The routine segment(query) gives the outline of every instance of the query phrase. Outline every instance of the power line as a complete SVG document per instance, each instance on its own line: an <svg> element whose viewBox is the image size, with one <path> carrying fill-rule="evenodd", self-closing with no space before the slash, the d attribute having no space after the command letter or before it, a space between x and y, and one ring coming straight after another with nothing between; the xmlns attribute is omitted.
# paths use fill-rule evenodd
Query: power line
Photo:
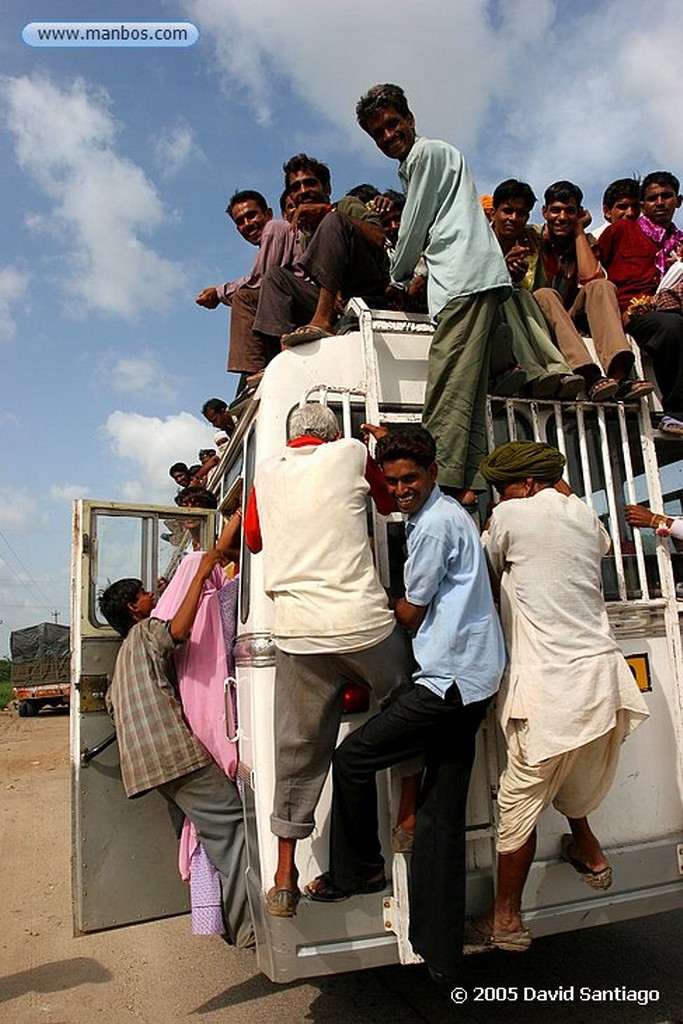
<svg viewBox="0 0 683 1024"><path fill-rule="evenodd" d="M0 554L0 558L20 584L25 587L34 599L39 598L38 602L39 606L52 609L54 605L54 601L49 598L33 578L30 572L12 546L2 530L0 530L0 536L19 565L27 579L22 578L17 572L15 568Z"/></svg>

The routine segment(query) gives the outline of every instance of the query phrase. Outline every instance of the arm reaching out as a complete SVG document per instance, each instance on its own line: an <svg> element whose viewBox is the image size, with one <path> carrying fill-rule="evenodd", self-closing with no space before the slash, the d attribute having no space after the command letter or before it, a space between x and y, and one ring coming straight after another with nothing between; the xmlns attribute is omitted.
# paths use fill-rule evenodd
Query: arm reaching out
<svg viewBox="0 0 683 1024"><path fill-rule="evenodd" d="M190 634L198 608L203 589L204 583L220 560L222 553L217 546L203 554L195 575L181 604L170 623L170 634L175 641L184 641Z"/></svg>

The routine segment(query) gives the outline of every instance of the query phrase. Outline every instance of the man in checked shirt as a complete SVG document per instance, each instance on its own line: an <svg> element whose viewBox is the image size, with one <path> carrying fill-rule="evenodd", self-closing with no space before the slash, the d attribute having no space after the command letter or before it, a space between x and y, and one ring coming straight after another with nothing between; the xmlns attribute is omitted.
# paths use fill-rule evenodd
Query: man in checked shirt
<svg viewBox="0 0 683 1024"><path fill-rule="evenodd" d="M156 788L191 820L206 853L220 876L226 937L240 948L254 944L253 928L247 902L245 837L241 803L235 783L224 774L186 724L176 686L173 653L177 645L189 637L205 581L224 553L221 537L218 546L204 554L182 604L169 622L150 617L156 598L136 579L121 579L110 585L99 597L99 609L107 621L124 638L105 699L116 728L123 785L128 797L133 798Z"/></svg>

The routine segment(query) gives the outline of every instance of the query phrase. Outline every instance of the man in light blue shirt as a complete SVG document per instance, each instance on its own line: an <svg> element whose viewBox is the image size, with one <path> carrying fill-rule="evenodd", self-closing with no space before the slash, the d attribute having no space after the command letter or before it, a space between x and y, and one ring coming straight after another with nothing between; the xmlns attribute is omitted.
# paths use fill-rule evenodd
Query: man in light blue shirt
<svg viewBox="0 0 683 1024"><path fill-rule="evenodd" d="M437 466L435 441L423 427L412 424L389 433L383 428L368 428L379 440L376 455L399 510L405 514L408 554L405 566L405 597L392 602L398 622L414 634L414 653L418 664L413 687L349 736L337 749L333 763L334 788L329 872L310 883L305 890L310 899L330 903L353 895L380 891L385 885L384 864L377 832L376 771L422 756L426 766L418 802L411 872L410 941L437 979L454 977L461 957L465 902L465 809L477 731L491 697L496 694L505 663L504 639L494 606L483 549L469 514L436 486Z"/></svg>
<svg viewBox="0 0 683 1024"><path fill-rule="evenodd" d="M477 468L486 454L485 403L490 361L490 333L497 306L511 294L510 278L499 248L480 205L472 178L462 154L448 143L416 137L415 122L402 89L394 84L374 85L355 107L358 121L385 155L400 162L398 174L407 196L390 271L392 285L397 290L410 283L418 260L423 254L428 268L428 308L436 324L430 352L423 422L436 439L440 483L466 503L472 500L471 491L486 488Z"/></svg>

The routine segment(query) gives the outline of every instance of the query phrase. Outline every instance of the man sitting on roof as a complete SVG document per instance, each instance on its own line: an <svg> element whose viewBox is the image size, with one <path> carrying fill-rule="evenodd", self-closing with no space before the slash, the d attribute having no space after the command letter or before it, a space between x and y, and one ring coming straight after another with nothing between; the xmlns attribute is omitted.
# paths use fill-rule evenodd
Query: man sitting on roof
<svg viewBox="0 0 683 1024"><path fill-rule="evenodd" d="M668 171L657 171L646 176L641 185L642 214L637 220L623 219L611 224L601 236L599 243L600 257L617 289L618 300L626 328L641 349L651 357L664 411L660 429L673 436L683 436L683 307L680 302L668 306L666 293L658 299L654 297L668 269L683 256L683 232L674 225L673 218L682 201L679 180Z"/></svg>
<svg viewBox="0 0 683 1024"><path fill-rule="evenodd" d="M572 373L550 336L547 325L535 300L525 288L515 287L512 296L500 305L500 317L511 330L511 355L525 374L525 395L534 398L556 398L563 400L575 398L584 386L583 378ZM527 230L527 223L536 198L529 184L509 178L497 186L493 194L490 220L493 232L501 248L513 285L519 285L528 271L530 255L536 253L538 248L535 235ZM497 352L494 339L491 377L498 377L498 387L494 387L494 393L505 395L504 380L510 377L510 372L496 372L501 353Z"/></svg>
<svg viewBox="0 0 683 1024"><path fill-rule="evenodd" d="M653 391L651 383L630 377L635 358L623 331L615 287L607 279L594 250L594 239L585 230L592 216L582 206L583 193L577 185L567 181L552 183L545 191L542 212L546 224L542 230L537 229L538 254L523 280L523 286L530 288L554 334L560 350L572 370L583 377L589 399L596 401L641 398ZM594 363L576 325L590 333L602 366Z"/></svg>
<svg viewBox="0 0 683 1024"><path fill-rule="evenodd" d="M371 305L383 298L388 278L388 264L384 249L385 236L378 215L370 211L362 200L349 194L333 205L330 201L331 181L328 166L302 153L293 157L283 165L286 186L296 205L290 229L301 231L305 252L294 267L274 267L264 277L254 328L269 339L270 344L298 345L332 335L338 310L338 296L344 301L354 295L364 297Z"/></svg>
<svg viewBox="0 0 683 1024"><path fill-rule="evenodd" d="M550 804L567 817L571 833L563 836L560 854L592 889L605 890L611 886L612 872L598 840L591 830L586 816L601 804L614 779L621 743L650 713L611 630L602 593L601 558L610 548L610 538L593 510L573 494L561 478L566 459L556 448L546 444L524 441L503 444L482 462L482 474L500 492L501 502L493 511L486 549L493 577L499 586L501 616L510 660L499 696L498 711L508 750L507 765L501 776L498 798L497 881L495 904L490 913L470 923L464 941L479 948L523 952L531 945L531 934L522 922L521 897L535 852L537 820Z"/></svg>
<svg viewBox="0 0 683 1024"><path fill-rule="evenodd" d="M254 332L253 327L262 279L271 266L289 266L298 255L297 235L284 220L275 220L265 198L255 190L236 191L230 199L226 211L233 220L240 235L249 243L259 248L259 253L249 274L222 285L206 288L196 296L196 304L213 310L221 303L231 306L230 337L227 370L243 375L237 391L243 390L247 376L259 372L280 350L280 346L271 342Z"/></svg>
<svg viewBox="0 0 683 1024"><path fill-rule="evenodd" d="M610 224L624 218L633 220L637 219L640 213L640 188L639 181L635 178L616 179L606 187L603 195L602 204L603 213L606 223L592 231L593 237L597 240Z"/></svg>

